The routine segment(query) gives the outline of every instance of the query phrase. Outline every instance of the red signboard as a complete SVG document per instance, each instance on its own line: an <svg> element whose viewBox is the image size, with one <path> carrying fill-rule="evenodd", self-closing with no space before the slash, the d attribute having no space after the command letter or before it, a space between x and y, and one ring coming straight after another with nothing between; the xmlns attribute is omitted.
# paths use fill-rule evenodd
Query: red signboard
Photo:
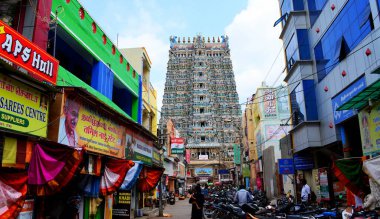
<svg viewBox="0 0 380 219"><path fill-rule="evenodd" d="M35 45L26 38L16 31L0 20L0 56L22 68L26 69L31 75L40 80L56 85L58 68L59 62L45 51Z"/></svg>
<svg viewBox="0 0 380 219"><path fill-rule="evenodd" d="M190 149L186 149L186 158L185 158L188 164L189 162L190 164L190 160L191 154Z"/></svg>

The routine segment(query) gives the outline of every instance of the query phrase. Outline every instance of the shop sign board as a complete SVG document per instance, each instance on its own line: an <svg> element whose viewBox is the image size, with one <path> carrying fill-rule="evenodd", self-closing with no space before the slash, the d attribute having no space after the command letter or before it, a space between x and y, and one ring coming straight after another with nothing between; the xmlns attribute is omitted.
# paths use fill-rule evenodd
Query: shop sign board
<svg viewBox="0 0 380 219"><path fill-rule="evenodd" d="M32 43L26 38L21 34L16 31L0 20L0 57L4 58L7 61L13 63L22 68L27 70L32 76L39 80L47 82L53 85L56 85L59 62L45 51Z"/></svg>
<svg viewBox="0 0 380 219"><path fill-rule="evenodd" d="M266 89L262 92L264 93L263 99L264 111L264 118L267 119L272 118L276 118L277 116L277 114L276 109L277 111L276 102L276 94L274 89Z"/></svg>
<svg viewBox="0 0 380 219"><path fill-rule="evenodd" d="M131 191L117 191L115 195L114 193L114 199L112 211L112 218L115 219L127 219L131 218Z"/></svg>
<svg viewBox="0 0 380 219"><path fill-rule="evenodd" d="M152 154L152 159L153 163L160 164L161 162L160 163L161 158L160 160L160 155L159 150L153 147Z"/></svg>
<svg viewBox="0 0 380 219"><path fill-rule="evenodd" d="M366 88L366 84L365 77L363 76L355 82L353 83L332 99L333 114L334 118L334 123L336 124L340 123L353 116L354 115L354 111L353 110L349 110L337 111L338 108L342 105L347 102L353 97L359 93Z"/></svg>
<svg viewBox="0 0 380 219"><path fill-rule="evenodd" d="M145 164L150 165L152 165L153 143L147 141L141 137L136 134L132 132L132 130L127 129L126 132L126 158L129 159L141 161Z"/></svg>
<svg viewBox="0 0 380 219"><path fill-rule="evenodd" d="M370 155L374 155L378 153L380 153L380 104L377 104L371 108L370 114L367 109L362 111L359 114L360 136L361 135L363 153L365 156Z"/></svg>
<svg viewBox="0 0 380 219"><path fill-rule="evenodd" d="M211 176L213 173L213 169L211 168L195 168L195 174L198 176L202 175Z"/></svg>
<svg viewBox="0 0 380 219"><path fill-rule="evenodd" d="M278 159L279 173L280 174L286 175L289 174L293 174L295 173L294 168L293 159L291 158L289 159Z"/></svg>
<svg viewBox="0 0 380 219"><path fill-rule="evenodd" d="M294 157L294 164L295 170L310 170L314 168L314 162L312 157L308 155L301 155L295 154Z"/></svg>
<svg viewBox="0 0 380 219"><path fill-rule="evenodd" d="M60 122L58 138L58 142L73 147L85 147L86 150L119 158L124 158L124 149L125 127L122 126L109 119L106 115L98 112L75 97L66 95L61 117Z"/></svg>
<svg viewBox="0 0 380 219"><path fill-rule="evenodd" d="M240 146L239 144L233 144L234 152L234 162L235 164L239 164L241 163L241 159Z"/></svg>
<svg viewBox="0 0 380 219"><path fill-rule="evenodd" d="M328 201L330 200L328 178L328 170L325 168L319 168L318 171L319 180L320 192L321 201Z"/></svg>
<svg viewBox="0 0 380 219"><path fill-rule="evenodd" d="M208 155L199 155L199 160L208 160Z"/></svg>
<svg viewBox="0 0 380 219"><path fill-rule="evenodd" d="M222 174L220 175L225 174L229 174L229 170L225 169L220 169L219 171L218 169L218 174Z"/></svg>
<svg viewBox="0 0 380 219"><path fill-rule="evenodd" d="M33 217L34 201L34 199L29 199L25 200L21 210L18 216L17 215L17 219L32 219Z"/></svg>
<svg viewBox="0 0 380 219"><path fill-rule="evenodd" d="M174 154L183 154L184 150L184 139L182 138L172 138L171 141L171 153Z"/></svg>
<svg viewBox="0 0 380 219"><path fill-rule="evenodd" d="M3 74L0 73L0 127L11 130L22 132L41 137L46 137L48 122L48 97L36 90Z"/></svg>

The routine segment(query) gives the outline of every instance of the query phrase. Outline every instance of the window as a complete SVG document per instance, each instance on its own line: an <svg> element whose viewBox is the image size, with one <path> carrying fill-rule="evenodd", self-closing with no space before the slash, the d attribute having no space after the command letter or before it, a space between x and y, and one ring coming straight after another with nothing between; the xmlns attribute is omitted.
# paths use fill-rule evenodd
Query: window
<svg viewBox="0 0 380 219"><path fill-rule="evenodd" d="M201 142L205 142L205 136L201 136Z"/></svg>
<svg viewBox="0 0 380 219"><path fill-rule="evenodd" d="M291 11L297 11L304 10L303 0L283 0L281 6L281 15L289 14L290 12ZM286 21L287 21L287 17L283 20L282 24L285 25ZM292 9L292 2L293 4L293 10Z"/></svg>
<svg viewBox="0 0 380 219"><path fill-rule="evenodd" d="M290 94L291 105L293 114L292 119L294 125L297 125L304 121L308 121L317 120L318 118L315 91L314 84L314 80L303 80Z"/></svg>
<svg viewBox="0 0 380 219"><path fill-rule="evenodd" d="M310 54L310 49L309 44L308 33L306 29L297 29L296 32L291 38L286 48L287 67L288 71L292 68L295 62L299 60L309 60L311 59Z"/></svg>
<svg viewBox="0 0 380 219"><path fill-rule="evenodd" d="M199 99L201 101L205 100L204 99L204 96L200 96Z"/></svg>
<svg viewBox="0 0 380 219"><path fill-rule="evenodd" d="M204 75L202 74L204 73L200 72L199 71L198 76L202 77Z"/></svg>
<svg viewBox="0 0 380 219"><path fill-rule="evenodd" d="M312 24L312 27L319 16L321 12L327 1L328 0L308 0L308 7L310 19L311 26Z"/></svg>
<svg viewBox="0 0 380 219"><path fill-rule="evenodd" d="M302 85L301 87L300 84L290 93L291 106L293 115L292 116L292 121L295 126L299 124L304 121L305 121L305 117L304 98L302 93Z"/></svg>
<svg viewBox="0 0 380 219"><path fill-rule="evenodd" d="M204 108L200 108L200 113L203 114L204 112Z"/></svg>
<svg viewBox="0 0 380 219"><path fill-rule="evenodd" d="M203 121L204 122L200 122L201 127L205 127L205 122Z"/></svg>
<svg viewBox="0 0 380 219"><path fill-rule="evenodd" d="M199 86L199 88L203 88L203 83L200 83Z"/></svg>
<svg viewBox="0 0 380 219"><path fill-rule="evenodd" d="M297 49L297 40L295 36L295 34L294 33L289 42L289 43L286 48L287 67L288 70L290 70L293 66L296 60L299 60L299 55Z"/></svg>
<svg viewBox="0 0 380 219"><path fill-rule="evenodd" d="M314 52L315 56L318 75L318 80L320 81L341 61L346 57L345 55L350 53L373 29L373 22L370 10L369 0L349 0L345 6L321 39L314 48Z"/></svg>

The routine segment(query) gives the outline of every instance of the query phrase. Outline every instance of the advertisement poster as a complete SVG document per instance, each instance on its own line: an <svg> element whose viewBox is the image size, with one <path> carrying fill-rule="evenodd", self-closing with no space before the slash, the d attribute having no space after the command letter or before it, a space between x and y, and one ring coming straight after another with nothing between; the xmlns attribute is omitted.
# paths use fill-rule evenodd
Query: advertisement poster
<svg viewBox="0 0 380 219"><path fill-rule="evenodd" d="M320 191L321 201L329 201L330 199L329 191L328 178L328 172L326 168L320 168L318 169L319 175L319 179Z"/></svg>
<svg viewBox="0 0 380 219"><path fill-rule="evenodd" d="M233 144L234 154L234 163L236 164L240 164L241 162L241 158L240 145L238 144Z"/></svg>
<svg viewBox="0 0 380 219"><path fill-rule="evenodd" d="M125 154L127 159L138 160L143 162L148 165L152 165L153 143L154 142L147 142L146 140L139 136L131 130L127 129L126 132L126 145Z"/></svg>
<svg viewBox="0 0 380 219"><path fill-rule="evenodd" d="M277 91L277 103L278 113L281 115L285 114L287 117L290 113L289 104L288 90L287 87L283 87L285 88L278 88Z"/></svg>
<svg viewBox="0 0 380 219"><path fill-rule="evenodd" d="M59 62L53 57L44 50L40 48L31 42L21 34L16 31L0 20L0 57L4 58L10 62L15 64L25 69L34 77L43 81L56 85Z"/></svg>
<svg viewBox="0 0 380 219"><path fill-rule="evenodd" d="M199 176L200 175L212 175L213 173L213 172L212 168L195 168L195 175Z"/></svg>
<svg viewBox="0 0 380 219"><path fill-rule="evenodd" d="M19 214L17 217L17 219L33 219L34 200L32 199L28 199L27 201L26 199Z"/></svg>
<svg viewBox="0 0 380 219"><path fill-rule="evenodd" d="M73 95L71 96L66 96L63 108L63 113L60 119L59 136L58 141L59 143L74 147L86 147L86 150L95 152L115 157L122 158L124 157L125 133L125 128L111 121L108 117L97 112L91 107L86 105Z"/></svg>
<svg viewBox="0 0 380 219"><path fill-rule="evenodd" d="M315 182L315 191L314 191L317 198L317 202L320 202L321 200L320 186L319 177L319 170L317 169L313 169L312 172L313 181Z"/></svg>
<svg viewBox="0 0 380 219"><path fill-rule="evenodd" d="M265 139L267 139L267 141L271 141L273 140L278 141L284 137L285 137L288 132L290 126L281 126L278 124L274 124L276 125L265 125Z"/></svg>
<svg viewBox="0 0 380 219"><path fill-rule="evenodd" d="M363 153L365 155L369 155L377 153L380 153L380 104L376 104L371 110L368 114L368 110L364 110L359 113L359 117L360 131L362 143Z"/></svg>
<svg viewBox="0 0 380 219"><path fill-rule="evenodd" d="M184 150L184 139L182 138L172 138L171 141L171 153L174 154L183 154Z"/></svg>
<svg viewBox="0 0 380 219"><path fill-rule="evenodd" d="M112 218L115 219L128 219L130 218L131 204L131 191L119 191L114 194L114 201L112 211Z"/></svg>
<svg viewBox="0 0 380 219"><path fill-rule="evenodd" d="M276 104L276 94L274 90L270 89L267 89L263 91L264 95L263 100L264 112L264 118L267 119L272 118L276 118L277 116L277 114L276 109L277 111Z"/></svg>
<svg viewBox="0 0 380 219"><path fill-rule="evenodd" d="M255 141L256 139L257 154L258 158L262 157L262 150L263 146L262 143L263 145L262 141L263 142L262 138L261 131L259 128L256 133L256 136Z"/></svg>
<svg viewBox="0 0 380 219"><path fill-rule="evenodd" d="M0 127L11 130L22 132L41 137L46 137L47 133L48 119L48 97L42 94L36 90L29 87L3 74L0 74Z"/></svg>
<svg viewBox="0 0 380 219"><path fill-rule="evenodd" d="M186 155L185 159L189 165L190 162L191 156L191 150L190 149L186 149Z"/></svg>

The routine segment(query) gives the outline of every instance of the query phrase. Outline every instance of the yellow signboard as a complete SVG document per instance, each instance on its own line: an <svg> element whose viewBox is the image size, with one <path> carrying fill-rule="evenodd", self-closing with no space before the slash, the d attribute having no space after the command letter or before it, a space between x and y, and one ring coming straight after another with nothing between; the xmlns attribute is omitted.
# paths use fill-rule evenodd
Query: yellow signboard
<svg viewBox="0 0 380 219"><path fill-rule="evenodd" d="M46 137L48 118L48 98L36 90L3 74L0 74L0 127L42 137Z"/></svg>
<svg viewBox="0 0 380 219"><path fill-rule="evenodd" d="M74 96L66 96L64 105L63 106L63 112L60 121L59 135L58 139L59 143L74 147L85 147L86 150L108 155L115 157L122 158L124 157L125 137L125 127L122 126L112 121L104 115L100 113L95 109L78 100L77 97L73 95Z"/></svg>
<svg viewBox="0 0 380 219"><path fill-rule="evenodd" d="M367 110L364 110L359 113L360 135L361 134L363 153L364 155L368 155L376 153L380 153L380 104L378 104L373 107L371 111Z"/></svg>

